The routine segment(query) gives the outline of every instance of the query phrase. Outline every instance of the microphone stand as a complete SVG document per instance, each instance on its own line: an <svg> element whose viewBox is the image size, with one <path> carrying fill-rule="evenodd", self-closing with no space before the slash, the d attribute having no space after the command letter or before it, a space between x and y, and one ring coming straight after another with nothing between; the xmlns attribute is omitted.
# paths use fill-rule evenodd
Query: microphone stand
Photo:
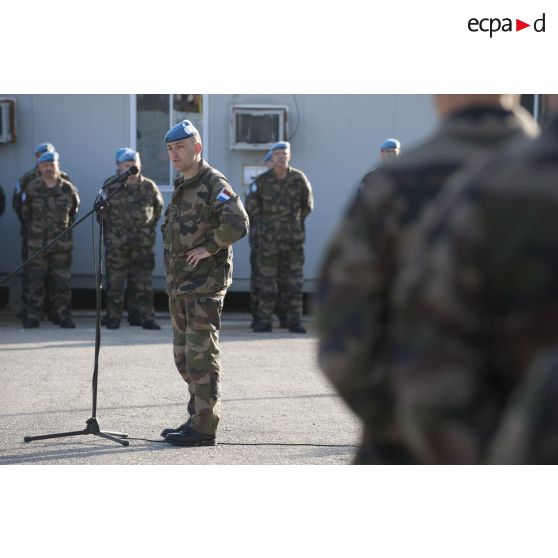
<svg viewBox="0 0 558 558"><path fill-rule="evenodd" d="M86 422L86 428L82 430L34 436L24 436L24 442L48 439L84 435L94 435L111 440L125 446L129 446L129 441L124 439L128 437L126 433L102 431L96 417L97 399L98 365L101 340L100 317L101 311L102 267L103 210L109 206L108 201L127 187L125 176L117 188L105 197L99 195L95 201L92 209L85 215L66 229L43 248L36 252L18 267L0 281L0 284L5 283L27 264L46 251L61 238L95 212L100 212L99 231L99 244L98 251L99 263L95 266L96 288L96 326L94 368L92 380L92 415ZM111 183L104 185L103 191Z"/></svg>

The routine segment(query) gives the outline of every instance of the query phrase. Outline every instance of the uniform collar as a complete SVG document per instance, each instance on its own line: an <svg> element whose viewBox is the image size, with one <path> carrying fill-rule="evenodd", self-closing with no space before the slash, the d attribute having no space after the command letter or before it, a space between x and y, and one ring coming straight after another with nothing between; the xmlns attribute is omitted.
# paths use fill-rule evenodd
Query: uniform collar
<svg viewBox="0 0 558 558"><path fill-rule="evenodd" d="M201 177L209 168L209 166L205 160L201 158L197 174L193 178L185 179L181 176L176 179L174 183L174 187L177 188L190 185L198 182Z"/></svg>

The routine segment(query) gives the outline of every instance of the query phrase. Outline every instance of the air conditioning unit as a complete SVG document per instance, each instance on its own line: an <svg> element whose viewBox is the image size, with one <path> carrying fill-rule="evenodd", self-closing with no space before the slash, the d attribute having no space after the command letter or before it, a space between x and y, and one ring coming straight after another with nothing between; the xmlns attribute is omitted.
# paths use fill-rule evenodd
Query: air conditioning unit
<svg viewBox="0 0 558 558"><path fill-rule="evenodd" d="M267 150L275 143L279 141L285 141L289 138L287 132L288 106L250 105L233 105L230 109L230 148L234 150Z"/></svg>
<svg viewBox="0 0 558 558"><path fill-rule="evenodd" d="M15 143L16 139L15 120L15 100L11 99L0 99L0 143Z"/></svg>

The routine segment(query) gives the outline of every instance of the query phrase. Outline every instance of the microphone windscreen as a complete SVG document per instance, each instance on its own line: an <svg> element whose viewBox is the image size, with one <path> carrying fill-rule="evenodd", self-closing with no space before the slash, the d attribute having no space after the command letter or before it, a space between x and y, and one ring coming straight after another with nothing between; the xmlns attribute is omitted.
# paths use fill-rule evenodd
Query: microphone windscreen
<svg viewBox="0 0 558 558"><path fill-rule="evenodd" d="M131 166L129 170L130 175L134 175L138 174L139 170L137 166Z"/></svg>

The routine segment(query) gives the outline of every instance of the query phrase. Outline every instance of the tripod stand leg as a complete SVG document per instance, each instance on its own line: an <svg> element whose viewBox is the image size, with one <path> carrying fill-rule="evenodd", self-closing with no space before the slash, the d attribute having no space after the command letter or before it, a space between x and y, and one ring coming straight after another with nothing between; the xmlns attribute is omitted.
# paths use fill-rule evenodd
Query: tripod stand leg
<svg viewBox="0 0 558 558"><path fill-rule="evenodd" d="M105 438L118 443L124 446L128 446L129 445L129 441L128 440L124 440L119 438L100 431L101 432L96 432L95 435L98 436Z"/></svg>
<svg viewBox="0 0 558 558"><path fill-rule="evenodd" d="M114 436L121 438L127 438L129 434L125 433L116 432L106 431L101 431L104 433L109 435Z"/></svg>
<svg viewBox="0 0 558 558"><path fill-rule="evenodd" d="M49 434L45 435L33 436L28 436L24 437L24 442L30 442L36 440L41 440L48 439L65 437L83 435L89 433L85 430L79 430L81 431L76 431L61 433Z"/></svg>

